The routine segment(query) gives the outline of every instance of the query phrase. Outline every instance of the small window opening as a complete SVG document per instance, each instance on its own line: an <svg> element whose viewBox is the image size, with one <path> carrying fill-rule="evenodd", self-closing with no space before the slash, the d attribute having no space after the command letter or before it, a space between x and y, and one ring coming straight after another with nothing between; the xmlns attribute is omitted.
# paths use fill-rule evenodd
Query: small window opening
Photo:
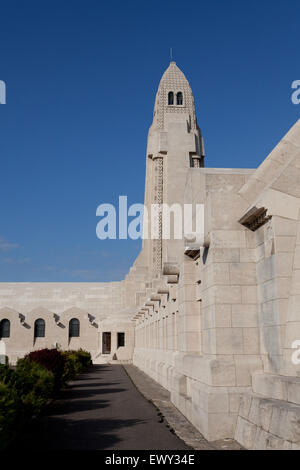
<svg viewBox="0 0 300 470"><path fill-rule="evenodd" d="M125 333L121 332L118 332L117 337L117 345L118 349L120 347L124 347L125 345Z"/></svg>
<svg viewBox="0 0 300 470"><path fill-rule="evenodd" d="M74 318L70 320L69 325L69 338L75 337L79 337L80 335L80 323L78 319Z"/></svg>
<svg viewBox="0 0 300 470"><path fill-rule="evenodd" d="M177 95L177 105L183 105L183 96L182 92L178 92Z"/></svg>
<svg viewBox="0 0 300 470"><path fill-rule="evenodd" d="M0 339L5 338L9 338L10 336L10 321L7 319L3 319L0 323Z"/></svg>
<svg viewBox="0 0 300 470"><path fill-rule="evenodd" d="M173 105L174 103L174 94L173 92L169 92L168 95L168 105Z"/></svg>
<svg viewBox="0 0 300 470"><path fill-rule="evenodd" d="M34 337L36 338L41 337L45 337L45 321L42 319L37 319L34 324Z"/></svg>

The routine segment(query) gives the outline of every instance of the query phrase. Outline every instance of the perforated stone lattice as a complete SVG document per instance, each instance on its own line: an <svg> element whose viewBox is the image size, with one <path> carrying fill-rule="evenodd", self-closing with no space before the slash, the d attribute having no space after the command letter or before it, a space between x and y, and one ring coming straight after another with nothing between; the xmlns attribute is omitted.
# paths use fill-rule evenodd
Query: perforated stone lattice
<svg viewBox="0 0 300 470"><path fill-rule="evenodd" d="M165 113L184 113L190 116L191 126L192 130L196 128L196 118L193 94L189 83L183 73L173 61L163 75L157 92L154 110L154 120L158 129L164 129ZM183 105L175 106L168 106L168 95L169 91L173 91L175 94L180 90L183 94Z"/></svg>

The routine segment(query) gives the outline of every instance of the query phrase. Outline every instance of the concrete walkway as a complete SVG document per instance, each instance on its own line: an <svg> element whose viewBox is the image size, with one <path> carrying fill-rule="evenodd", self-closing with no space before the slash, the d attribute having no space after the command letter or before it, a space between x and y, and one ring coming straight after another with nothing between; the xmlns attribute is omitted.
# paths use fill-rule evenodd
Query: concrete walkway
<svg viewBox="0 0 300 470"><path fill-rule="evenodd" d="M95 365L86 373L82 375L65 390L61 392L59 399L54 401L48 408L46 415L32 426L28 433L12 446L17 449L60 450L64 449L75 450L184 450L191 449L171 431L153 404L146 399L137 389L121 365L111 365Z"/></svg>
<svg viewBox="0 0 300 470"><path fill-rule="evenodd" d="M170 392L164 388L155 381L132 364L128 364L123 366L137 388L145 398L153 403L163 418L178 437L182 440L191 448L195 450L241 450L242 448L237 442L232 439L224 439L212 442L208 442L204 437L171 402Z"/></svg>

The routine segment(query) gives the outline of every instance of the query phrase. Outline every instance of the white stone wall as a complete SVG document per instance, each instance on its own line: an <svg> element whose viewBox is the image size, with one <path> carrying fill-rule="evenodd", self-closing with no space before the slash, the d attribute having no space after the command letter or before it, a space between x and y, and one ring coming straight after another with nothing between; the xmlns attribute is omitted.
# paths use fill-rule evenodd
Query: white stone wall
<svg viewBox="0 0 300 470"><path fill-rule="evenodd" d="M300 120L291 130L256 171L250 170L188 168L186 156L190 148L189 130L183 126L185 116L182 112L176 119L172 116L165 116L164 157L165 178L163 191L164 199L170 203L203 203L205 207L204 247L200 250L200 257L195 261L184 254L184 242L176 240L162 242L162 270L159 276L154 277L139 300L136 321L136 345L133 358L134 363L170 391L173 402L209 440L234 437L247 448L299 448L300 383L294 378L300 374L299 366L291 363L291 343L300 338L298 306L300 295L298 251L299 240L300 176L299 170ZM260 416L267 406L266 422L262 422ZM251 403L247 414L243 407L245 401ZM155 129L151 128L151 140L157 142L159 138L154 139ZM264 215L256 219L252 215L262 211ZM182 192L183 179L186 184Z"/></svg>
<svg viewBox="0 0 300 470"><path fill-rule="evenodd" d="M111 355L105 359L112 358L115 352L120 360L131 360L134 343L134 332L133 323L128 320L128 312L122 313L122 309L124 302L123 282L114 282L112 283L0 283L0 321L5 318L11 321L10 338L3 338L6 348L6 353L11 363L15 363L18 358L33 350L45 348L52 348L57 345L62 349L74 349L83 348L91 352L94 362L102 355L101 342L102 329L104 324L114 339L117 329L116 322L125 334L125 346L117 350L117 345L115 341L112 342ZM34 321L40 318L44 319L46 324L45 338L34 338ZM80 338L69 338L69 322L73 317L80 320ZM113 318L119 314L117 321Z"/></svg>
<svg viewBox="0 0 300 470"><path fill-rule="evenodd" d="M172 400L181 411L210 439L233 437L237 418L240 394L251 386L251 372L262 368L262 362L259 355L259 337L257 313L256 278L255 261L248 252L246 229L235 221L246 205L237 194L251 172L243 170L237 171L209 169L194 169L192 179L197 185L191 187L191 178L187 175L189 191L196 198L204 194L205 216L209 223L205 229L209 231L210 245L207 251L202 249L200 258L195 261L183 255L183 241L177 259L180 273L177 284L168 286L169 292L167 304L162 300L158 308L140 318L136 330L137 339L133 362L171 391ZM202 186L202 190L198 193L197 188Z"/></svg>

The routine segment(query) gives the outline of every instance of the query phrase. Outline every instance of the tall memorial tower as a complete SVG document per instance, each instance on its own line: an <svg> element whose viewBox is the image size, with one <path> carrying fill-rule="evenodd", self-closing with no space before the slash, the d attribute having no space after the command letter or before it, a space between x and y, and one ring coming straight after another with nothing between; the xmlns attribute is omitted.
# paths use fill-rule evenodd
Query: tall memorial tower
<svg viewBox="0 0 300 470"><path fill-rule="evenodd" d="M170 205L177 203L181 204L184 200L184 193L187 171L192 167L199 168L204 166L204 147L202 135L197 123L193 93L188 81L183 73L178 67L175 62L171 62L161 79L155 99L153 122L149 130L146 159L146 174L145 203L149 214L152 203L158 207L164 204ZM148 265L154 277L161 272L163 262L169 260L162 237L162 214L158 211L155 221L157 227L156 232L156 239L144 241L144 247L147 251ZM168 243L169 256L171 254L171 248L172 244ZM150 223L148 226L150 234Z"/></svg>

